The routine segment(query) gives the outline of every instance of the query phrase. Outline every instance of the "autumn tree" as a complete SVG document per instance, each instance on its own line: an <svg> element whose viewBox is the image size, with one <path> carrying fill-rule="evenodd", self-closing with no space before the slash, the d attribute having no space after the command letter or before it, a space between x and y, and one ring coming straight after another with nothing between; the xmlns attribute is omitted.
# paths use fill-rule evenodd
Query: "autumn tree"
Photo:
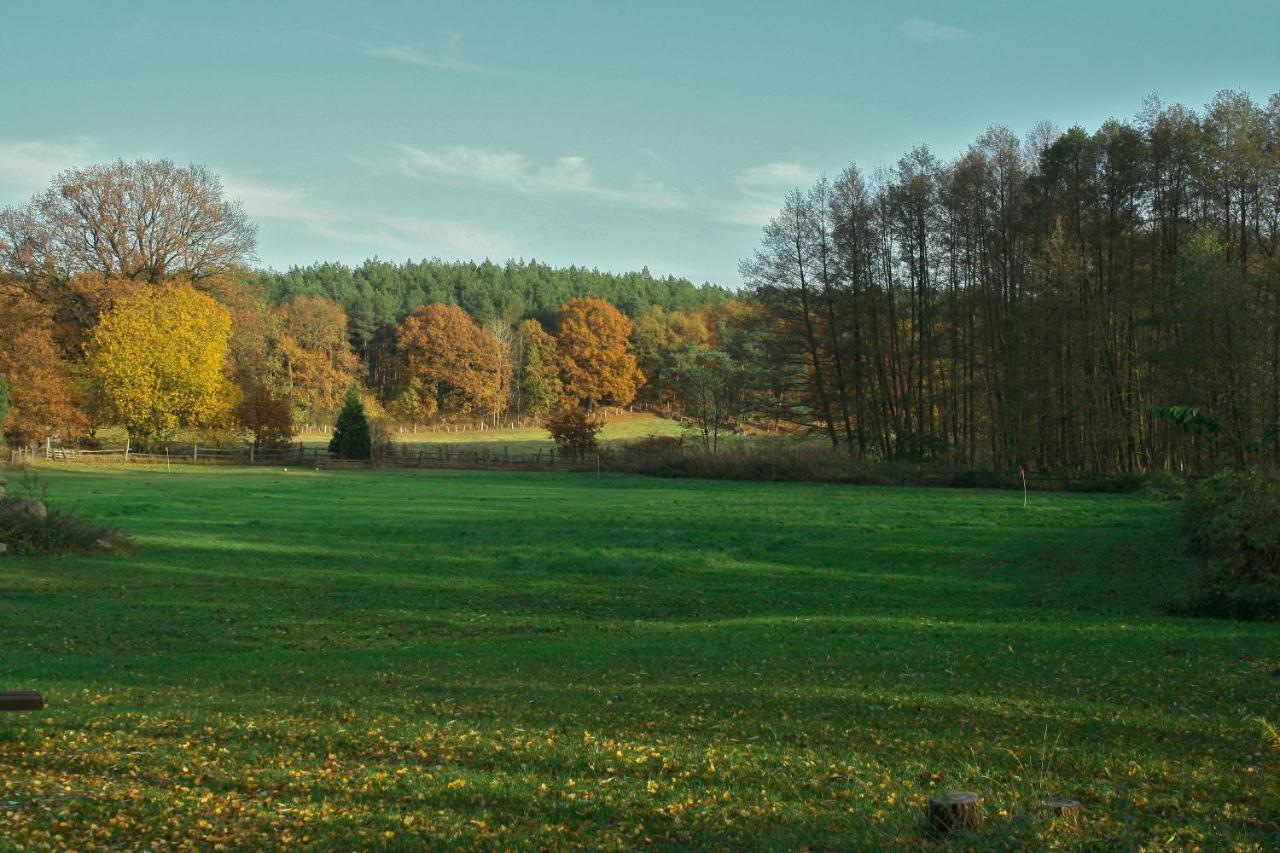
<svg viewBox="0 0 1280 853"><path fill-rule="evenodd" d="M421 307L403 321L396 333L397 347L402 363L403 391L409 392L410 400L399 404L402 411L415 401L424 415L448 415L472 413L497 414L504 408L508 394L507 372L502 342L492 333L480 328L460 307L436 304Z"/></svg>
<svg viewBox="0 0 1280 853"><path fill-rule="evenodd" d="M27 206L0 211L0 261L6 269L34 274L55 273L65 278L88 273L107 279L137 280L158 283L175 277L194 281L252 260L257 232L239 202L226 199L219 178L201 165L181 167L167 160L120 161L71 169L56 175L48 189L33 198Z"/></svg>
<svg viewBox="0 0 1280 853"><path fill-rule="evenodd" d="M629 348L629 338L632 328L631 321L609 303L592 297L580 297L563 306L560 313L557 344L566 395L591 409L602 402L622 406L634 400L637 387L644 379Z"/></svg>
<svg viewBox="0 0 1280 853"><path fill-rule="evenodd" d="M24 294L16 294L0 301L0 360L0 374L6 378L8 392L8 416L0 419L6 441L15 447L37 443L52 435L68 437L81 433L87 426L82 389L77 367L67 360L54 338L54 325L45 308Z"/></svg>
<svg viewBox="0 0 1280 853"><path fill-rule="evenodd" d="M355 381L359 365L347 339L347 316L335 301L321 297L303 296L294 299L278 307L274 313L286 384L292 397L297 414L302 418L312 422L324 420L339 408L346 389Z"/></svg>
<svg viewBox="0 0 1280 853"><path fill-rule="evenodd" d="M517 331L517 340L520 344L521 356L517 369L517 380L523 411L535 416L543 416L552 412L563 398L564 390L560 375L560 367L555 338L547 332L536 319L528 319L521 323Z"/></svg>
<svg viewBox="0 0 1280 853"><path fill-rule="evenodd" d="M682 356L690 347L701 348L706 346L709 333L703 318L700 314L666 310L656 305L652 310L634 320L631 336L631 341L638 367L646 378L645 385L638 391L643 398L668 405L672 400L674 392L671 371L674 361Z"/></svg>
<svg viewBox="0 0 1280 853"><path fill-rule="evenodd" d="M165 439L177 429L222 426L228 421L234 405L234 387L224 372L228 358L231 321L229 312L213 299L184 283L140 290L116 303L93 330L87 349L87 366L114 420L145 442Z"/></svg>
<svg viewBox="0 0 1280 853"><path fill-rule="evenodd" d="M293 420L292 401L287 395L265 384L255 383L240 388L241 399L236 408L237 422L252 435L254 447L278 448L287 446L291 443L296 431Z"/></svg>

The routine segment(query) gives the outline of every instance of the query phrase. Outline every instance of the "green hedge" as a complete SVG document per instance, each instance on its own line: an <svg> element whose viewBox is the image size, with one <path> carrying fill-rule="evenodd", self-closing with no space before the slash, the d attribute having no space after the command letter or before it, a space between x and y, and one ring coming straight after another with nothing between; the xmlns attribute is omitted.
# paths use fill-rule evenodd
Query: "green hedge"
<svg viewBox="0 0 1280 853"><path fill-rule="evenodd" d="M1192 551L1205 560L1205 567L1189 603L1190 610L1199 614L1244 619L1280 619L1280 479L1258 470L1224 472L1207 479L1194 490L1185 505L1185 521Z"/></svg>

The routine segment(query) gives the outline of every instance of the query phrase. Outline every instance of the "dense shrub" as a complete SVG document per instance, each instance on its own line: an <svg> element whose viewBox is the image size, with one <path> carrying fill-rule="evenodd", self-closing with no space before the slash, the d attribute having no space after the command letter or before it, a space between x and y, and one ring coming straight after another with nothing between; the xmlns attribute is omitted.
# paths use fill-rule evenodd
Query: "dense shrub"
<svg viewBox="0 0 1280 853"><path fill-rule="evenodd" d="M941 466L911 461L857 460L815 444L742 444L715 452L704 452L696 446L686 446L673 439L649 438L623 446L608 459L614 469L655 476L757 481L822 482L873 485L921 486L1021 490L1024 484L1017 471L995 471L975 468L954 470ZM1145 475L1131 474L1118 476L1088 475L1067 476L1043 475L1030 477L1028 485L1031 490L1125 493L1141 492L1153 478Z"/></svg>
<svg viewBox="0 0 1280 853"><path fill-rule="evenodd" d="M1280 619L1280 479L1257 470L1241 472L1224 472L1211 477L1196 488L1186 502L1185 521L1192 551L1205 559L1206 565L1189 603L1189 609L1198 614L1247 619Z"/></svg>
<svg viewBox="0 0 1280 853"><path fill-rule="evenodd" d="M682 452L684 445L683 437L650 435L622 446L623 452L629 455L638 455L643 457L671 455Z"/></svg>
<svg viewBox="0 0 1280 853"><path fill-rule="evenodd" d="M577 408L572 407L563 409L549 418L545 426L562 453L577 459L581 459L598 449L597 435L603 425L602 421Z"/></svg>
<svg viewBox="0 0 1280 853"><path fill-rule="evenodd" d="M1166 470L1158 470L1149 475L1141 492L1143 497L1154 500L1181 500L1187 498L1191 491L1191 485L1185 477Z"/></svg>
<svg viewBox="0 0 1280 853"><path fill-rule="evenodd" d="M1132 494L1142 491L1147 481L1147 475L1135 473L1126 473L1110 475L1104 474L1088 473L1075 476L1065 481L1063 487L1065 491L1078 492L1118 494Z"/></svg>
<svg viewBox="0 0 1280 853"><path fill-rule="evenodd" d="M4 478L0 477L0 546L0 559L6 554L46 554L72 552L113 551L129 548L131 544L127 538L114 529L79 518L56 507L46 507L45 494L34 477L24 477L23 490L25 497L4 496Z"/></svg>
<svg viewBox="0 0 1280 853"><path fill-rule="evenodd" d="M982 469L966 469L952 473L948 485L959 488L1007 488L1007 479L996 472Z"/></svg>

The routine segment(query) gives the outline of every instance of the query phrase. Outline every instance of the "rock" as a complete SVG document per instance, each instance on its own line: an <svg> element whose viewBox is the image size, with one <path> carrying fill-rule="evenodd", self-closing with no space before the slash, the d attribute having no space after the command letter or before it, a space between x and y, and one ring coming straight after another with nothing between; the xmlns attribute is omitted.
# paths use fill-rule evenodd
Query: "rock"
<svg viewBox="0 0 1280 853"><path fill-rule="evenodd" d="M46 506L41 500L31 500L22 505L22 510L33 517L39 519L45 519L48 515L48 511Z"/></svg>
<svg viewBox="0 0 1280 853"><path fill-rule="evenodd" d="M0 543L0 554L5 554L8 550L8 545L4 543Z"/></svg>

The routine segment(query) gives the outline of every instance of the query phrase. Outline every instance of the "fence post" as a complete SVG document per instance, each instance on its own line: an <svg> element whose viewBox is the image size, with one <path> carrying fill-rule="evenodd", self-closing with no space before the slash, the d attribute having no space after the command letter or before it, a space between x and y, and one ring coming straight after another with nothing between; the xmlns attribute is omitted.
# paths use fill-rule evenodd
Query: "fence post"
<svg viewBox="0 0 1280 853"><path fill-rule="evenodd" d="M131 441L131 437L127 436L126 440L126 444L124 454L124 458L125 462L128 462L130 454Z"/></svg>
<svg viewBox="0 0 1280 853"><path fill-rule="evenodd" d="M198 441L193 444L193 463L198 462Z"/></svg>
<svg viewBox="0 0 1280 853"><path fill-rule="evenodd" d="M252 465L254 461L254 445L250 443L249 448L249 461Z"/></svg>

